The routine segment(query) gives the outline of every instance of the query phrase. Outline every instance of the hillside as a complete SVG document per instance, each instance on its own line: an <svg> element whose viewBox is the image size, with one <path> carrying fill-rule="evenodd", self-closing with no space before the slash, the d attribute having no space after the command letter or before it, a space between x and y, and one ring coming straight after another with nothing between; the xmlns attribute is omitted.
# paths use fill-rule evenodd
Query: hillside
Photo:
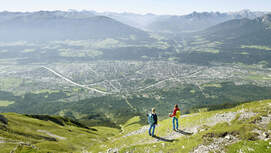
<svg viewBox="0 0 271 153"><path fill-rule="evenodd" d="M222 40L226 42L230 42L232 43L238 41L238 43L245 45L269 45L271 44L270 40L271 32L271 14L268 14L261 17L254 19L237 19L228 21L214 26L207 29L203 34L211 40Z"/></svg>
<svg viewBox="0 0 271 153"><path fill-rule="evenodd" d="M266 99L270 99L271 87L261 87L254 85L237 85L232 82L227 82L214 84L208 83L198 86L190 84L181 84L174 82L168 82L162 89L156 88L141 91L137 91L128 95L121 95L121 93L114 95L98 95L94 97L87 98L82 96L85 95L92 96L88 90L78 89L72 92L67 90L65 91L61 90L57 91L48 89L43 91L28 93L18 96L15 95L9 92L0 92L0 102L3 101L10 102L10 104L0 108L0 112L13 112L25 114L40 114L59 115L79 120L89 126L100 125L104 126L119 127L120 124L123 124L133 116L139 116L143 119L150 108L155 107L160 110L160 118L167 118L168 112L177 101L182 108L183 113L187 114L193 112L197 112L201 107L210 110L232 107L245 102ZM81 97L81 100L78 100L78 92L80 92ZM175 87L171 84L178 85ZM16 87L19 89L24 87ZM127 82L128 79L124 80Z"/></svg>
<svg viewBox="0 0 271 153"><path fill-rule="evenodd" d="M224 22L229 21L233 19L254 19L256 18L264 15L264 12L253 12L249 10L243 10L239 12L230 13L210 12L194 12L190 14L178 16L161 16L148 25L147 29L151 31L160 32L168 32L173 34L187 32L193 32L203 30L205 29Z"/></svg>
<svg viewBox="0 0 271 153"><path fill-rule="evenodd" d="M0 29L1 41L10 41L21 40L25 41L34 40L51 40L49 41L58 40L64 40L68 39L73 40L93 39L112 38L128 38L132 35L138 38L145 38L149 36L146 33L142 31L127 25L121 23L111 18L103 16L97 16L75 17L71 15L66 16L59 14L56 12L41 11L27 14L7 14L11 17L2 18L0 21Z"/></svg>
<svg viewBox="0 0 271 153"><path fill-rule="evenodd" d="M186 115L181 116L180 126L181 125L180 131L177 132L171 131L171 119L159 120L156 133L156 137L148 137L147 132L148 126L143 126L139 123L143 121L138 117L134 117L121 126L121 130L105 127L97 127L87 128L77 122L63 118L46 116L29 116L10 113L2 113L0 117L0 148L3 153L12 151L17 152L96 152L180 152L184 153L192 152L196 153L209 152L227 152L231 153L240 152L260 152L262 153L270 151L271 143L270 137L271 131L271 100L264 100L240 105L234 108L222 110L207 112L203 110L199 113ZM159 116L159 109L157 111Z"/></svg>
<svg viewBox="0 0 271 153"><path fill-rule="evenodd" d="M85 149L91 150L92 146L99 144L109 137L113 136L114 134L118 133L118 129L100 127L99 129L93 128L89 128L75 121L55 116L39 115L23 115L12 113L5 113L0 115L0 149L1 153L7 153L12 152L16 153L27 152L31 153L64 152L79 152L87 150Z"/></svg>
<svg viewBox="0 0 271 153"><path fill-rule="evenodd" d="M270 30L271 22L271 15L269 14L253 19L235 19L218 24L200 32L196 32L190 35L179 35L174 39L181 41L182 46L179 48L180 52L176 55L179 59L180 62L191 63L201 65L212 65L215 63L242 63L248 65L260 65L264 67L270 67L271 65L270 57L271 43L271 28Z"/></svg>

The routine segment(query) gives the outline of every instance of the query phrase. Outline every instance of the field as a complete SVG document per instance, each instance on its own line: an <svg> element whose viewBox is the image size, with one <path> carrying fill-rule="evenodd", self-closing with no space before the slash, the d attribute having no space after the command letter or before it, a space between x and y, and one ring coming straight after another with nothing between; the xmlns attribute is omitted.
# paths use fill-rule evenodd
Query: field
<svg viewBox="0 0 271 153"><path fill-rule="evenodd" d="M5 106L3 107L10 105L14 103L13 101L0 101L0 107L2 107Z"/></svg>

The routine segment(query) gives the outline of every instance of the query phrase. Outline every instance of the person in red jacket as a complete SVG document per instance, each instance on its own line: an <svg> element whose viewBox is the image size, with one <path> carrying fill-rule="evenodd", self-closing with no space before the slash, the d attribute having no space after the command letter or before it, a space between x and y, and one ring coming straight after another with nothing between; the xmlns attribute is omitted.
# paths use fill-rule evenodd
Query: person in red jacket
<svg viewBox="0 0 271 153"><path fill-rule="evenodd" d="M173 118L172 122L173 124L173 130L177 130L178 130L178 119L180 116L180 110L177 104L175 104L174 109L172 114L168 114L170 115L168 116ZM175 120L176 122L176 129L175 128Z"/></svg>

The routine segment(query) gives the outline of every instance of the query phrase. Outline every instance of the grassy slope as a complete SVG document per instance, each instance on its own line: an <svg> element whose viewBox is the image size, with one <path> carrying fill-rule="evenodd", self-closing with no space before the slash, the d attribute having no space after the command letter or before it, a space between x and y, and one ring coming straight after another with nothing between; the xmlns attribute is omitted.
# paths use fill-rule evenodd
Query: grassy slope
<svg viewBox="0 0 271 153"><path fill-rule="evenodd" d="M115 134L119 133L117 129L106 128L106 132L102 132L105 130L98 129L98 131L91 129L87 129L78 127L73 125L69 125L70 123L65 124L65 126L62 126L53 122L40 120L25 116L13 113L6 113L2 114L8 119L8 125L5 125L0 122L0 141L1 137L5 139L1 140L7 143L0 143L0 147L1 153L9 152L17 146L17 152L59 152L80 152L85 149L92 150L92 145L103 142L108 137L110 137ZM51 136L44 132L39 132L38 130L46 131L58 136ZM22 142L26 145L17 145ZM29 146L26 144L31 144L35 146Z"/></svg>
<svg viewBox="0 0 271 153"><path fill-rule="evenodd" d="M123 127L125 132L113 138L112 141L105 142L105 151L112 147L112 149L117 148L121 152L133 151L134 152L179 152L183 153L193 151L198 145L203 144L209 144L213 142L213 138L219 138L226 133L235 134L236 137L242 141L228 146L223 147L225 151L234 153L242 149L247 152L249 147L256 152L264 152L268 151L268 144L271 149L271 146L269 145L270 139L266 141L256 139L252 141L251 139L255 138L255 133L253 133L253 129L261 128L256 126L253 122L257 117L264 116L271 113L271 100L266 100L264 101L254 102L241 105L234 108L230 109L199 113L190 115L182 118L181 121L181 129L187 132L196 127L201 127L198 129L206 129L199 132L197 132L192 135L179 135L179 137L171 137L167 135L172 134L171 127L171 119L167 119L159 122L159 125L157 129L156 134L158 136L169 140L173 140L173 142L158 141L154 138L148 136L147 131L135 135L124 137L123 136L130 132L140 128L140 125L137 124L139 118L134 118L129 121L129 124L127 124ZM210 123L209 119L217 114L228 113L231 112L236 112L236 118L229 123L223 122L218 123L213 126L206 126L204 125ZM244 120L237 120L240 115L240 110L245 110L251 112L256 112L258 115L248 119ZM266 131L271 130L271 123L269 123L269 127L262 128L261 130ZM213 137L210 140L203 138L213 133Z"/></svg>
<svg viewBox="0 0 271 153"><path fill-rule="evenodd" d="M240 148L244 152L268 152L268 147L271 148L270 144L270 139L266 141L255 139L256 135L252 130L259 129L263 131L270 132L271 128L271 123L265 127L256 126L255 122L262 116L271 115L271 100L265 100L241 105L234 108L208 112L204 112L182 116L180 123L182 130L188 132L193 131L194 135L183 135L172 132L171 127L171 119L159 121L156 131L157 136L164 139L164 141L160 141L155 138L149 137L146 129L149 127L141 126L142 118L138 117L133 117L121 126L121 132L117 129L105 127L94 127L97 131L89 129L80 128L67 123L64 127L50 121L44 121L13 113L2 113L9 121L7 126L0 122L0 143L1 153L9 152L17 146L17 152L81 152L85 150L92 152L104 152L116 149L120 152L132 151L135 152L181 152L183 153L192 151L198 146L202 144L207 145L213 142L215 138L220 138L227 133L234 135L241 141L222 147L225 151L232 153L240 151ZM219 122L216 124L210 125L213 121L211 118L218 114L232 113L236 112L236 115L232 121L228 122ZM240 110L258 113L247 119L241 120L237 119L241 116ZM62 140L58 138L54 139L46 133L38 132L38 130L44 130L56 135L67 138ZM33 144L35 146L18 145L18 142L21 142ZM1 141L7 142L2 144Z"/></svg>

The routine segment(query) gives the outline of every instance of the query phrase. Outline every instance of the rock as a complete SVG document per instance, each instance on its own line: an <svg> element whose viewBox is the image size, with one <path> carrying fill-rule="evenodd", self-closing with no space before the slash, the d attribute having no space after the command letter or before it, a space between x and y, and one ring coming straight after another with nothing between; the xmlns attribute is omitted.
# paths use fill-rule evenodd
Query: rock
<svg viewBox="0 0 271 153"><path fill-rule="evenodd" d="M226 135L225 138L225 139L230 140L232 139L230 135Z"/></svg>
<svg viewBox="0 0 271 153"><path fill-rule="evenodd" d="M116 148L113 149L111 148L107 150L107 153L119 153L119 150Z"/></svg>
<svg viewBox="0 0 271 153"><path fill-rule="evenodd" d="M8 120L5 116L0 114L0 122L2 122L2 123L7 125L8 124Z"/></svg>
<svg viewBox="0 0 271 153"><path fill-rule="evenodd" d="M252 117L258 115L256 113L252 112L242 112L240 115L238 120L248 119Z"/></svg>
<svg viewBox="0 0 271 153"><path fill-rule="evenodd" d="M266 132L263 133L264 138L268 138L269 136L270 135Z"/></svg>

